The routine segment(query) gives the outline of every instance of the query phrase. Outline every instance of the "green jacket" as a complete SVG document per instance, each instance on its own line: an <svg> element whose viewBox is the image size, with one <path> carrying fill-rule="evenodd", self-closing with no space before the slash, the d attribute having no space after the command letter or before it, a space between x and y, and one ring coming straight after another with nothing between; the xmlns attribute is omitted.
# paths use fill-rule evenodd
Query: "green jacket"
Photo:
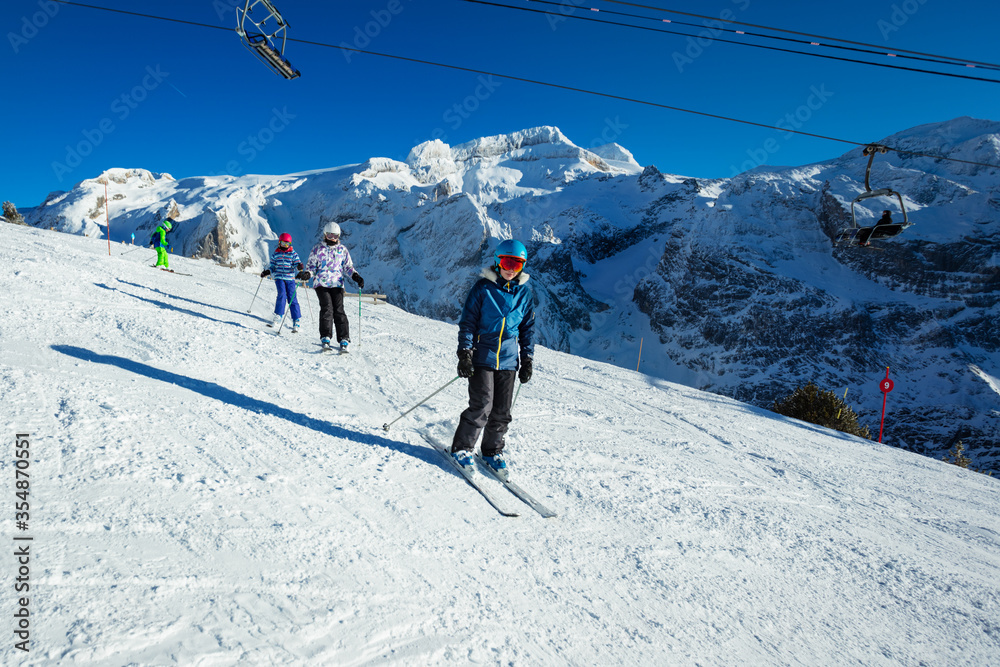
<svg viewBox="0 0 1000 667"><path fill-rule="evenodd" d="M169 247L166 238L167 230L161 226L158 226L153 232L150 239L150 244L156 247L166 248Z"/></svg>

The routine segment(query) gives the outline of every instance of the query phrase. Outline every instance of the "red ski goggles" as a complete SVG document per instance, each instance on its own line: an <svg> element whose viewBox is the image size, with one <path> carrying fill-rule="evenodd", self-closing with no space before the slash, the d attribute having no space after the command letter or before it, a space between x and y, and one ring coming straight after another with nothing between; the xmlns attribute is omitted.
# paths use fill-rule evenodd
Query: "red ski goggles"
<svg viewBox="0 0 1000 667"><path fill-rule="evenodd" d="M513 256L501 256L499 259L499 264L500 268L506 271L520 271L523 267L525 263L525 260L519 257Z"/></svg>

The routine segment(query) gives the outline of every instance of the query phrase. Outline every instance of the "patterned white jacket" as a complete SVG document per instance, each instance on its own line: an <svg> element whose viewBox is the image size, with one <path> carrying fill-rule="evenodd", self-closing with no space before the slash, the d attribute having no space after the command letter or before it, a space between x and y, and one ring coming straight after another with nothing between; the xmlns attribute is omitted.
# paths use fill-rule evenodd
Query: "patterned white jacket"
<svg viewBox="0 0 1000 667"><path fill-rule="evenodd" d="M331 287L344 287L346 278L353 275L355 271L349 251L345 246L339 244L331 246L322 242L313 248L306 263L305 269L314 275L314 286Z"/></svg>

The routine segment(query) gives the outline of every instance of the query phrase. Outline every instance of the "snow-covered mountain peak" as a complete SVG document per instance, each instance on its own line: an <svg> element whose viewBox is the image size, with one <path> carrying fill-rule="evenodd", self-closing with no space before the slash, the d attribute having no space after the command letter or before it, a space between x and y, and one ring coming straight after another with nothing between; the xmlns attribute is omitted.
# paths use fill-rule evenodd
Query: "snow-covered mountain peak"
<svg viewBox="0 0 1000 667"><path fill-rule="evenodd" d="M99 184L114 183L122 185L129 184L137 185L141 187L154 184L157 180L162 179L169 181L175 180L170 174L164 173L155 173L145 169L137 168L111 168L106 170L96 178L84 180L84 184L92 182Z"/></svg>
<svg viewBox="0 0 1000 667"><path fill-rule="evenodd" d="M452 175L458 173L458 166L450 146L437 138L420 144L412 148L406 160L414 176L420 183L431 184L442 182Z"/></svg>
<svg viewBox="0 0 1000 667"><path fill-rule="evenodd" d="M604 160L612 167L631 173L642 173L643 167L635 159L632 153L622 146L616 143L609 143L590 149L591 152Z"/></svg>
<svg viewBox="0 0 1000 667"><path fill-rule="evenodd" d="M511 133L484 137L457 145L452 150L457 160L464 161L475 159L486 159L495 158L512 153L520 149L536 146L551 145L561 145L569 147L576 147L558 128L550 126L541 126Z"/></svg>

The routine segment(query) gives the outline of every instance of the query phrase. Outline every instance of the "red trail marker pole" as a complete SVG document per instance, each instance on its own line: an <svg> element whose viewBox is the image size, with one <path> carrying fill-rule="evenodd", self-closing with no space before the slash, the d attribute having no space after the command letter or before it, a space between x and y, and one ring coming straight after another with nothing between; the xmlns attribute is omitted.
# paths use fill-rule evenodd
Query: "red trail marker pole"
<svg viewBox="0 0 1000 667"><path fill-rule="evenodd" d="M886 376L880 383L880 389L883 393L883 402L879 436L878 440L880 444L882 440L884 422L886 401L888 393L893 389L894 385L893 381L889 378L889 366L886 369Z"/></svg>

